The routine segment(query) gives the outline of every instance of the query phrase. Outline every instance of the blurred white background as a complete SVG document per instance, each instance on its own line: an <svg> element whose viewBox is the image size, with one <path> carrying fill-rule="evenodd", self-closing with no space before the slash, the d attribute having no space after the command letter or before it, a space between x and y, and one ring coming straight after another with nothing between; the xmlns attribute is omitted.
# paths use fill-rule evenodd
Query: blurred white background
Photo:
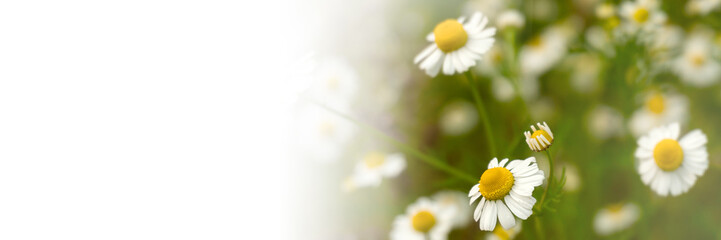
<svg viewBox="0 0 721 240"><path fill-rule="evenodd" d="M0 2L0 239L259 239L288 239L287 195L283 185L289 182L287 163L287 134L290 124L289 109L295 97L283 69L292 59L302 55L301 24L292 11L294 3L287 1L81 1L31 1Z"/></svg>

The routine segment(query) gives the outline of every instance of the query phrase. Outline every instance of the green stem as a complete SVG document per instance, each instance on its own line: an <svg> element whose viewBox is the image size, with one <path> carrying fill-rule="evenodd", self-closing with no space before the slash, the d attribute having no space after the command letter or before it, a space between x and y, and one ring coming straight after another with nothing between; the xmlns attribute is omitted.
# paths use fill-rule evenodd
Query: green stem
<svg viewBox="0 0 721 240"><path fill-rule="evenodd" d="M468 81L475 103L478 112L483 122L484 130L491 157L497 156L496 153L495 143L493 135L488 116L481 99L480 95L477 90L472 72L470 70L465 72L465 75Z"/></svg>
<svg viewBox="0 0 721 240"><path fill-rule="evenodd" d="M375 128L365 123L359 121L347 115L329 107L323 104L307 98L307 100L355 124L374 135L385 140L401 150L419 159L436 168L449 174L474 184L478 182L478 179L449 165L438 159L429 155L425 154L409 145L402 142Z"/></svg>
<svg viewBox="0 0 721 240"><path fill-rule="evenodd" d="M543 207L543 204L546 198L548 191L552 186L552 184L554 181L554 171L553 160L551 156L550 152L547 148L545 151L549 162L549 177L547 183L547 185L545 189L540 202L539 203L539 211L542 211Z"/></svg>
<svg viewBox="0 0 721 240"><path fill-rule="evenodd" d="M537 238L535 239L539 239L541 240L545 239L545 237L541 223L541 220L539 216L536 216L534 222Z"/></svg>

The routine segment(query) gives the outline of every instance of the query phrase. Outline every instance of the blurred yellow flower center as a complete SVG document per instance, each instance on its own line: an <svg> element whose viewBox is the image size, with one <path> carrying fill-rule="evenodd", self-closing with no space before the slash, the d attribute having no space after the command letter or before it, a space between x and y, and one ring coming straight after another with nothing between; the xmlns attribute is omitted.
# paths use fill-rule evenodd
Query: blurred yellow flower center
<svg viewBox="0 0 721 240"><path fill-rule="evenodd" d="M682 164L683 160L683 151L680 145L676 140L670 139L664 139L657 144L654 149L653 154L654 159L656 163L662 170L667 171L672 171L678 168Z"/></svg>
<svg viewBox="0 0 721 240"><path fill-rule="evenodd" d="M544 43L541 37L540 36L536 36L530 40L529 45L530 46L534 48L538 48L542 47Z"/></svg>
<svg viewBox="0 0 721 240"><path fill-rule="evenodd" d="M377 152L374 152L367 154L364 159L364 163L365 163L367 167L372 169L381 166L385 161L385 156L382 154Z"/></svg>
<svg viewBox="0 0 721 240"><path fill-rule="evenodd" d="M333 124L328 122L324 122L320 124L319 129L321 135L327 137L332 137L335 133L335 128Z"/></svg>
<svg viewBox="0 0 721 240"><path fill-rule="evenodd" d="M649 17L649 13L647 9L643 8L639 8L633 12L632 17L635 21L639 23L643 23L647 21Z"/></svg>
<svg viewBox="0 0 721 240"><path fill-rule="evenodd" d="M339 81L337 77L331 77L327 79L327 85L328 89L334 90L338 89L339 85Z"/></svg>
<svg viewBox="0 0 721 240"><path fill-rule="evenodd" d="M664 112L665 108L665 103L664 99L662 95L657 93L652 96L647 100L646 105L649 111L656 114L660 114Z"/></svg>
<svg viewBox="0 0 721 240"><path fill-rule="evenodd" d="M703 65L706 61L706 59L704 55L700 54L693 54L689 56L689 59L694 66L699 67Z"/></svg>
<svg viewBox="0 0 721 240"><path fill-rule="evenodd" d="M620 21L617 16L616 18L615 16L610 18L605 22L605 27L608 29L613 29L619 25L620 23Z"/></svg>
<svg viewBox="0 0 721 240"><path fill-rule="evenodd" d="M514 178L511 172L507 169L503 167L499 167L486 170L482 175L479 182L479 192L487 199L492 200L496 200L501 199L507 195L514 183Z"/></svg>
<svg viewBox="0 0 721 240"><path fill-rule="evenodd" d="M544 130L538 129L540 130L535 131L531 136L531 138L533 138L539 141L539 143L544 143L539 137L540 135L544 136L546 140L548 140L551 144L553 140L553 138Z"/></svg>
<svg viewBox="0 0 721 240"><path fill-rule="evenodd" d="M467 42L468 36L461 23L456 20L452 19L448 19L440 23L435 27L433 32L436 44L442 51L446 53L454 51L464 46Z"/></svg>
<svg viewBox="0 0 721 240"><path fill-rule="evenodd" d="M431 228L435 225L436 221L435 217L430 212L426 211L421 211L417 213L412 217L412 225L415 230L421 232L425 233L429 232Z"/></svg>
<svg viewBox="0 0 721 240"><path fill-rule="evenodd" d="M607 207L608 210L612 213L618 213L622 210L624 205L620 203L616 204L614 204Z"/></svg>
<svg viewBox="0 0 721 240"><path fill-rule="evenodd" d="M494 228L493 233L495 236L502 240L507 240L511 239L510 232L513 230L506 230L501 226L496 226L496 228Z"/></svg>

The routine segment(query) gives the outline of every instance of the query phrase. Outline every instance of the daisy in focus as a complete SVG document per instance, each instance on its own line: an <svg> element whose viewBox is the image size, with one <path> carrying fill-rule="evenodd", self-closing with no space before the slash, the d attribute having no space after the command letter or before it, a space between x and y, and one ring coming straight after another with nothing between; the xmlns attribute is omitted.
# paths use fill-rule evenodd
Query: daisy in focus
<svg viewBox="0 0 721 240"><path fill-rule="evenodd" d="M713 58L712 54L716 49L713 44L712 34L701 31L694 31L689 37L685 43L682 54L674 62L673 69L683 82L696 87L705 87L718 82L721 75L721 63L717 60Z"/></svg>
<svg viewBox="0 0 721 240"><path fill-rule="evenodd" d="M645 134L653 128L676 122L683 124L686 122L688 115L688 101L685 96L673 93L650 92L645 95L643 107L635 111L630 118L629 127L633 135L637 137Z"/></svg>
<svg viewBox="0 0 721 240"><path fill-rule="evenodd" d="M390 239L395 240L445 240L451 229L451 213L435 202L427 198L421 198L408 207L405 214L395 218L392 229L390 233Z"/></svg>
<svg viewBox="0 0 721 240"><path fill-rule="evenodd" d="M391 154L389 155L378 152L370 152L363 157L360 162L356 164L353 175L351 179L354 186L357 187L378 187L381 183L383 178L393 178L399 175L406 167L406 161L404 155L400 153Z"/></svg>
<svg viewBox="0 0 721 240"><path fill-rule="evenodd" d="M439 192L432 196L433 201L434 201L443 208L451 215L450 219L452 228L462 228L468 225L472 217L471 212L471 206L467 204L467 198L463 192L446 190Z"/></svg>
<svg viewBox="0 0 721 240"><path fill-rule="evenodd" d="M430 34L426 38L431 44L419 53L414 60L414 64L420 64L420 69L424 70L429 76L434 77L442 70L444 75L452 75L458 73L462 73L473 67L492 46L495 40L493 37L497 31L494 27L486 28L489 19L479 12L476 12L467 20L464 16L457 19L448 19L438 24Z"/></svg>
<svg viewBox="0 0 721 240"><path fill-rule="evenodd" d="M670 194L673 196L677 196L688 191L694 184L697 178L703 175L709 164L706 146L707 140L706 135L699 130L694 130L679 139L680 126L677 122L669 125L653 129L649 133L638 140L638 147L635 152L635 157L639 160L638 171L644 184L650 186L652 190L661 196L666 196Z"/></svg>
<svg viewBox="0 0 721 240"><path fill-rule="evenodd" d="M478 183L471 188L469 195L471 204L480 198L481 199L474 213L474 220L478 221L480 229L486 231L493 231L498 221L503 229L510 229L516 225L516 217L525 220L533 213L532 209L537 200L532 195L535 186L540 186L543 182L545 177L543 171L539 170L534 157L530 157L524 160L515 160L511 161L504 159L499 162L496 158L490 161L488 168L482 175Z"/></svg>
<svg viewBox="0 0 721 240"><path fill-rule="evenodd" d="M508 240L513 239L519 234L521 230L522 223L521 221L517 221L516 225L513 227L509 229L504 229L501 227L496 227L493 231L486 234L486 238L484 239L491 240Z"/></svg>
<svg viewBox="0 0 721 240"><path fill-rule="evenodd" d="M531 126L532 132L528 131L525 131L524 134L526 137L526 141L528 145L532 150L536 152L540 152L545 150L552 145L554 139L553 134L545 121L543 124L537 122L537 126L539 127L538 131L532 124Z"/></svg>
<svg viewBox="0 0 721 240"><path fill-rule="evenodd" d="M640 209L636 204L630 203L618 204L610 205L598 211L598 212L594 218L594 229L596 233L602 236L606 236L628 228L639 219L640 213Z"/></svg>

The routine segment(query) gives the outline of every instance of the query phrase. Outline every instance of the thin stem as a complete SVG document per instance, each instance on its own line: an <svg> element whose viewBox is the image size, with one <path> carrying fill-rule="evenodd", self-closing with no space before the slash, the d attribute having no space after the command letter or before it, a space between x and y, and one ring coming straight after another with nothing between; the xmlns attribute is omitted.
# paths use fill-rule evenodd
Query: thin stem
<svg viewBox="0 0 721 240"><path fill-rule="evenodd" d="M470 70L465 72L465 75L468 81L475 103L478 112L483 122L484 130L490 153L492 157L496 156L496 149L492 131L487 113L485 109L475 84L474 78L472 73Z"/></svg>
<svg viewBox="0 0 721 240"><path fill-rule="evenodd" d="M478 179L449 165L434 157L423 153L407 144L400 141L377 129L365 123L359 121L347 115L329 107L323 104L310 99L306 99L317 105L355 124L374 135L385 140L401 150L419 159L436 168L449 174L474 184L478 182Z"/></svg>
<svg viewBox="0 0 721 240"><path fill-rule="evenodd" d="M541 221L540 216L536 216L535 219L534 223L537 237L536 239L541 239L541 240L545 239L545 236L543 230Z"/></svg>
<svg viewBox="0 0 721 240"><path fill-rule="evenodd" d="M550 152L547 148L545 151L549 162L549 176L546 188L545 188L540 202L539 203L539 211L542 210L544 201L545 201L548 191L552 186L552 184L554 181L554 171L553 160L551 156Z"/></svg>

